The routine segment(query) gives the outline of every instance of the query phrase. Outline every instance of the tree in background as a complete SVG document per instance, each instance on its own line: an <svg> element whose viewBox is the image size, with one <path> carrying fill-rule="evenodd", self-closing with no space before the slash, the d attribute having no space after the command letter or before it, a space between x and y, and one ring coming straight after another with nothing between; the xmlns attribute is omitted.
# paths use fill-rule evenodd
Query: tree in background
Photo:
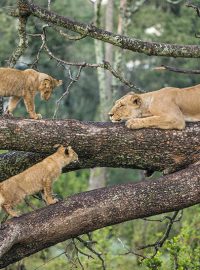
<svg viewBox="0 0 200 270"><path fill-rule="evenodd" d="M151 130L129 131L124 126L110 123L89 123L72 120L55 120L59 118L73 117L83 120L91 120L95 118L98 102L111 102L105 95L108 89L114 88L114 95L118 96L118 91L125 93L130 90L139 91L157 89L164 85L184 86L196 83L197 77L169 72L152 71L152 67L163 65L165 69L189 73L199 73L197 60L188 60L188 58L198 58L200 54L200 46L194 46L167 44L172 42L188 44L188 35L192 44L198 44L198 39L193 37L200 22L194 18L193 11L183 5L183 1L127 1L116 2L114 12L118 12L121 5L121 17L114 16L114 28L107 32L91 23L93 16L93 7L90 3L84 4L84 11L76 9L83 4L81 0L69 4L62 1L34 1L35 5L26 1L18 0L16 4L17 9L4 7L10 3L2 1L2 19L2 65L23 65L33 67L63 79L65 83L62 91L56 93L54 98L47 105L37 102L39 110L54 121L45 120L35 122L31 120L1 119L0 138L1 150L16 150L21 152L11 152L0 155L1 181L25 169L52 152L54 143L71 144L79 154L80 162L78 166L65 168L65 171L97 167L113 167L136 168L152 171L165 171L165 176L138 183L118 185L74 195L59 203L22 216L18 219L8 220L2 230L0 248L0 264L2 268L42 249L71 238L64 246L60 244L61 254L67 257L71 264L79 265L82 269L88 265L87 258L98 258L89 264L90 269L112 267L125 269L124 264L129 269L138 263L138 269L142 268L134 255L143 260L149 269L158 269L167 265L166 261L163 257L170 253L171 264L175 269L191 267L198 269L198 239L187 249L187 241L196 235L186 221L179 235L168 240L172 225L180 220L181 214L178 210L199 203L199 166L194 164L199 160L199 124L191 124L183 132ZM134 229L130 222L117 234L121 237L112 237L117 231L114 227L107 228L92 235L78 236L110 225L172 211L176 212L161 218L141 221ZM88 171L67 174L70 188L75 192L86 190ZM101 58L95 59L94 45L92 39L114 45L106 52L115 51L115 57ZM161 224L168 220L165 232L154 242L151 235L154 228L158 227L163 230L162 225L147 225L156 221ZM110 183L119 181L125 175L124 171L111 171ZM65 185L66 179L63 175L61 181L57 186L57 191L66 196ZM96 250L95 241L104 249L104 257ZM16 30L16 21L18 23L19 44L15 42ZM99 80L100 95L104 93L104 98L100 97L95 89ZM196 206L188 215L188 219L199 210ZM94 72L97 68L103 75L101 80ZM133 177L133 171L127 170L126 178ZM73 14L76 20L72 21L66 15L66 10L69 15ZM50 257L43 254L45 265ZM190 256L184 259L184 252L189 252ZM74 184L76 178L84 184ZM184 236L185 244L181 248L181 240ZM123 54L124 66L122 60L122 49L127 51ZM67 260L62 260L60 265L65 265ZM110 73L115 80L111 84ZM116 79L121 83L118 90ZM106 18L112 20L108 11ZM100 82L107 85L101 89ZM106 255L110 248L112 256ZM185 68L172 67L176 64ZM42 9L36 4L45 5ZM160 249L165 245L166 252ZM17 18L8 17L7 13ZM103 234L106 239L102 244ZM118 255L124 253L123 259ZM15 52L10 56L12 48ZM144 252L148 248L152 252ZM173 57L181 58L176 61Z"/></svg>

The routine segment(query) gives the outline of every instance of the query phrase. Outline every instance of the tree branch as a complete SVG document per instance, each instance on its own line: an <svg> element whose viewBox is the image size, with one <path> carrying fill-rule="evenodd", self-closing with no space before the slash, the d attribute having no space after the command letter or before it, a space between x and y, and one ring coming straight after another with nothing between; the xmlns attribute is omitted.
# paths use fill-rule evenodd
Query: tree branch
<svg viewBox="0 0 200 270"><path fill-rule="evenodd" d="M33 4L26 0L20 0L26 8L26 12L48 23L65 28L71 31L97 39L110 43L121 48L149 55L166 56L176 57L195 58L200 57L200 46L196 45L185 45L169 44L153 42L148 42L137 39L131 38L127 36L117 35L112 33L96 27L93 25L89 25L70 19L66 17L60 16L53 12L52 12Z"/></svg>
<svg viewBox="0 0 200 270"><path fill-rule="evenodd" d="M158 70L158 71L162 70L166 70L179 73L192 74L200 74L200 70L196 70L192 69L192 70L174 67L165 65L163 65L159 67L155 67L154 70Z"/></svg>
<svg viewBox="0 0 200 270"><path fill-rule="evenodd" d="M26 26L29 15L26 10L26 6L21 0L17 0L18 4L19 17L18 30L19 41L18 45L16 49L13 53L9 60L9 65L12 67L14 67L18 60L23 54L28 45L28 41L26 35Z"/></svg>
<svg viewBox="0 0 200 270"><path fill-rule="evenodd" d="M79 155L80 164L76 165L70 165L64 170L74 170L82 168L105 167L113 167L136 168L170 172L178 170L189 165L199 160L200 144L200 123L188 124L187 128L183 131L151 129L131 130L126 128L123 123L116 123L118 124L98 122L83 122L75 120L35 120L23 119L19 120L13 119L6 119L0 118L0 149L33 152L37 152L36 156L32 153L17 153L0 155L1 180L6 178L23 170L28 164L31 165L53 152L53 145L58 144L71 145Z"/></svg>
<svg viewBox="0 0 200 270"><path fill-rule="evenodd" d="M11 219L4 223L5 227L1 231L1 237L6 241L7 237L12 237L12 233L8 235L11 226L19 228L18 233L17 240L14 241L15 245L4 254L0 261L0 268L4 267L36 252L40 250L73 237L107 226L123 222L129 220L141 218L167 212L176 211L200 202L200 165L193 166L168 176L162 177L158 180L145 181L134 184L129 184L117 185L86 192L74 195L63 201L58 203L21 216L22 217ZM0 241L0 249L2 244Z"/></svg>

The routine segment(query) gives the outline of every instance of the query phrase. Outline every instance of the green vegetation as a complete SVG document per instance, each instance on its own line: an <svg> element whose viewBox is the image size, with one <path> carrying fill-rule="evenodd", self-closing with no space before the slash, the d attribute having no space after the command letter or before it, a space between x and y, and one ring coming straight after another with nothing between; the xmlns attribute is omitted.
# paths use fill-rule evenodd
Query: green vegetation
<svg viewBox="0 0 200 270"><path fill-rule="evenodd" d="M200 216L199 205L185 210L182 219L175 223L168 239L154 258L145 260L141 263L141 258L130 253L126 254L131 250L149 258L154 252L153 248L137 251L137 247L153 243L162 236L165 230L167 221L159 222L140 220L125 223L95 231L91 235L82 237L86 242L91 237L93 242L88 245L102 256L108 269L129 270L161 269L166 270L176 269L181 270L200 270ZM128 32L129 36L139 38L143 40L148 40L172 43L193 44L199 44L199 39L195 38L195 34L200 27L200 19L195 16L193 10L189 9L182 4L172 5L164 1L153 0L147 2L137 13L132 16ZM170 72L153 71L153 68L164 64L190 69L198 69L199 59L174 59L154 57L149 57L130 52L125 52L125 77L146 91L158 89L164 86L172 86L183 87L199 83L199 75L177 74ZM79 241L75 239L66 241L23 260L26 270L46 269L50 270L59 269L84 269L93 270L103 269L101 259ZM78 81L72 85L67 96L63 98L58 111L57 118L75 118L81 120L95 120L95 116L98 111L99 98L97 74L96 69L84 68ZM60 37L54 30L48 29L48 46L56 56L67 61L95 63L95 57L94 40L87 38L77 41L70 41ZM64 86L55 92L51 100L47 103L40 101L38 96L36 102L36 110L47 118L52 118L56 105L56 101L66 89L70 82L69 72L60 66L43 51L38 62L37 68L42 71L64 80ZM17 44L17 20L6 15L7 6L12 6L14 1L1 1L0 6L1 10L0 17L0 58L1 66L6 66L7 61ZM88 23L92 22L94 16L93 7L90 1L76 0L65 1L57 0L52 2L51 9L62 15L72 17L77 20ZM88 190L89 170L83 170L63 174L55 184L54 189L60 199L75 193ZM110 169L108 185L140 180L143 176L140 171L126 169ZM20 60L18 67L33 63L41 43L40 39L29 36L29 46L25 54ZM28 33L41 33L41 22L32 17L28 24ZM20 105L15 112L15 116L26 115L24 105ZM31 203L37 207L45 206L40 200L31 197ZM155 27L160 34L147 34L147 28ZM25 212L32 210L24 203L20 208ZM115 1L115 13L117 17L119 6L119 1ZM71 70L74 77L78 73L78 68L73 67ZM33 1L46 7L48 1ZM130 90L125 87L120 87L121 94ZM15 264L5 269L18 269ZM115 20L115 32L117 28L117 20ZM163 215L155 218L162 219Z"/></svg>

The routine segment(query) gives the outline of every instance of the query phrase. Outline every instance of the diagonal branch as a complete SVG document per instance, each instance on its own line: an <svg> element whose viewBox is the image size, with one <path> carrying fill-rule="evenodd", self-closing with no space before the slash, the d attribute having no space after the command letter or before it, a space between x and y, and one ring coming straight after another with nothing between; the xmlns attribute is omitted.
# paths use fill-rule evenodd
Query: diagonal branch
<svg viewBox="0 0 200 270"><path fill-rule="evenodd" d="M196 165L170 175L159 178L161 179L140 182L135 184L129 184L117 185L86 192L74 195L63 201L36 211L8 221L4 224L7 226L0 231L5 240L9 237L12 237L12 233L8 236L7 233L11 225L18 228L21 228L14 246L5 253L0 260L0 268L4 267L36 252L40 250L73 237L107 226L120 223L129 220L141 218L167 212L176 211L200 202L200 166Z"/></svg>
<svg viewBox="0 0 200 270"><path fill-rule="evenodd" d="M112 44L118 47L136 52L143 53L148 55L167 56L176 57L195 58L200 57L200 46L196 45L185 45L169 44L153 42L148 42L126 36L118 35L112 33L96 27L93 25L88 25L59 15L55 13L43 8L33 4L26 0L20 0L26 7L27 12L40 19L48 23L65 28L69 30L92 38L101 40Z"/></svg>

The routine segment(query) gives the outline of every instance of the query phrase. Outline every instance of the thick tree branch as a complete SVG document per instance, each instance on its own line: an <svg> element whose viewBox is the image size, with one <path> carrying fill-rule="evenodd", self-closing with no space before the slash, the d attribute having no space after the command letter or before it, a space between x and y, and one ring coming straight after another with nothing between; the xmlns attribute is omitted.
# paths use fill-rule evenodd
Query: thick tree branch
<svg viewBox="0 0 200 270"><path fill-rule="evenodd" d="M53 146L58 143L66 145L71 145L78 153L80 162L79 165L70 164L65 170L73 170L81 168L106 167L115 167L136 168L161 171L165 170L169 172L181 169L199 160L200 150L200 123L192 124L188 124L187 128L183 131L150 129L132 130L126 128L123 123L119 124L96 122L82 122L75 120L34 120L24 119L20 120L12 119L6 119L0 118L0 149L13 150L31 152L37 152L36 156L32 153L16 153L0 155L0 166L1 170L0 179L2 180L16 174L53 152Z"/></svg>
<svg viewBox="0 0 200 270"><path fill-rule="evenodd" d="M173 174L163 177L158 180L145 181L134 184L117 185L99 189L74 195L63 201L17 218L7 221L1 231L1 236L5 243L6 238L12 239L13 232L8 234L9 228L17 227L17 237L13 239L14 246L6 252L0 260L0 269L27 256L47 247L70 238L107 226L123 222L125 221L178 210L196 204L200 202L200 165L193 166ZM0 250L2 244L0 241Z"/></svg>
<svg viewBox="0 0 200 270"><path fill-rule="evenodd" d="M4 180L23 171L29 167L45 158L47 156L44 154L35 153L27 152L13 151L11 152L10 152L3 154L0 155L0 181Z"/></svg>
<svg viewBox="0 0 200 270"><path fill-rule="evenodd" d="M200 57L200 46L196 45L185 45L169 44L153 42L148 42L137 39L131 38L126 36L118 35L112 33L96 27L93 25L89 25L64 17L33 4L26 0L20 0L23 5L25 6L26 14L31 14L36 17L37 17L46 22L58 26L63 27L71 31L97 39L110 43L121 48L130 50L136 52L143 53L148 55L167 56L176 57L195 58Z"/></svg>

